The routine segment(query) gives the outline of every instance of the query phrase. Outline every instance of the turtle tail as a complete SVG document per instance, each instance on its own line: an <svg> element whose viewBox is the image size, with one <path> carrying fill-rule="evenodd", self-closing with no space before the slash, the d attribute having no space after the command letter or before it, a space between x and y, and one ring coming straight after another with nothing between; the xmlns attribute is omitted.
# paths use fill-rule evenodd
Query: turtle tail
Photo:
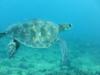
<svg viewBox="0 0 100 75"><path fill-rule="evenodd" d="M6 34L5 32L0 32L0 38L4 37Z"/></svg>

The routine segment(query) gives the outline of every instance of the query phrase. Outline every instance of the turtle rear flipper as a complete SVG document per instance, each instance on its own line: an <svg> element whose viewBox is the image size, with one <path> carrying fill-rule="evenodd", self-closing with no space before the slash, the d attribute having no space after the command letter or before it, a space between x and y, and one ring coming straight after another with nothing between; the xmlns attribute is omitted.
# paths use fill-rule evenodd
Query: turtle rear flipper
<svg viewBox="0 0 100 75"><path fill-rule="evenodd" d="M8 52L9 58L12 58L16 52L19 47L19 44L17 40L13 39L8 45L9 51Z"/></svg>
<svg viewBox="0 0 100 75"><path fill-rule="evenodd" d="M0 38L1 38L7 34L4 32L0 32Z"/></svg>

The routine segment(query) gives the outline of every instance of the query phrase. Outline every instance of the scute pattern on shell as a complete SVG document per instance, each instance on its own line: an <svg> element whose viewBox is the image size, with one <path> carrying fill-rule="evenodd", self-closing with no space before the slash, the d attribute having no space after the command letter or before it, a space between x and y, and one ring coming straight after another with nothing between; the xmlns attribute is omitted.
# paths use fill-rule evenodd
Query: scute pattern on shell
<svg viewBox="0 0 100 75"><path fill-rule="evenodd" d="M13 27L10 29L10 32L11 36L17 40L21 43L26 44L24 45L30 46L36 48L46 48L52 45L53 42L57 39L58 31L58 26L54 23L49 21L39 20L34 20L32 21L26 22L21 24L17 24Z"/></svg>

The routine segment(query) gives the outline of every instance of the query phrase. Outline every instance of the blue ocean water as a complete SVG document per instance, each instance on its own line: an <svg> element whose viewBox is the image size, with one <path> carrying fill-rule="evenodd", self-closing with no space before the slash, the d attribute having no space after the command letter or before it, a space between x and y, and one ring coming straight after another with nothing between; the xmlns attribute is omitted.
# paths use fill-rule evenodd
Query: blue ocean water
<svg viewBox="0 0 100 75"><path fill-rule="evenodd" d="M7 28L13 24L26 21L27 20L31 20L37 18L51 21L58 24L63 23L70 23L72 24L72 28L70 30L63 32L60 34L59 34L61 38L65 41L67 45L61 47L63 48L62 49L66 46L67 52L67 56L69 61L67 62L63 65L61 65L60 60L62 59L60 49L61 48L57 45L47 49L34 49L21 45L21 46L13 59L8 59L7 52L8 51L7 46L9 42L11 39L6 37L0 38L0 75L47 75L94 75L100 75L100 41L100 20L100 1L98 0L0 0L0 32L2 32L6 31Z"/></svg>

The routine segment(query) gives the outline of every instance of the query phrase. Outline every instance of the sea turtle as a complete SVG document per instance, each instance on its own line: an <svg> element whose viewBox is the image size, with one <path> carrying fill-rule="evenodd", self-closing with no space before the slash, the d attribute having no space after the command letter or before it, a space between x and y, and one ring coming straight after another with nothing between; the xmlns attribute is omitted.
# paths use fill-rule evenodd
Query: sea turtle
<svg viewBox="0 0 100 75"><path fill-rule="evenodd" d="M63 31L68 29L71 28L71 24L56 24L50 21L43 20L37 19L29 21L22 23L17 23L19 24L10 25L12 26L5 31L7 32L0 33L0 37L5 36L3 35L7 35L10 36L12 40L8 45L9 50L8 53L10 58L14 56L13 55L17 52L16 51L18 48L20 44L22 44L29 47L36 48L47 48L54 44L55 42L60 40L60 44L63 46L61 50L62 50L61 53L62 51L64 55L64 52L66 52L65 50L67 49L63 47L65 47L68 46L64 44L67 44L63 42L66 42L59 39L58 38L58 34Z"/></svg>

